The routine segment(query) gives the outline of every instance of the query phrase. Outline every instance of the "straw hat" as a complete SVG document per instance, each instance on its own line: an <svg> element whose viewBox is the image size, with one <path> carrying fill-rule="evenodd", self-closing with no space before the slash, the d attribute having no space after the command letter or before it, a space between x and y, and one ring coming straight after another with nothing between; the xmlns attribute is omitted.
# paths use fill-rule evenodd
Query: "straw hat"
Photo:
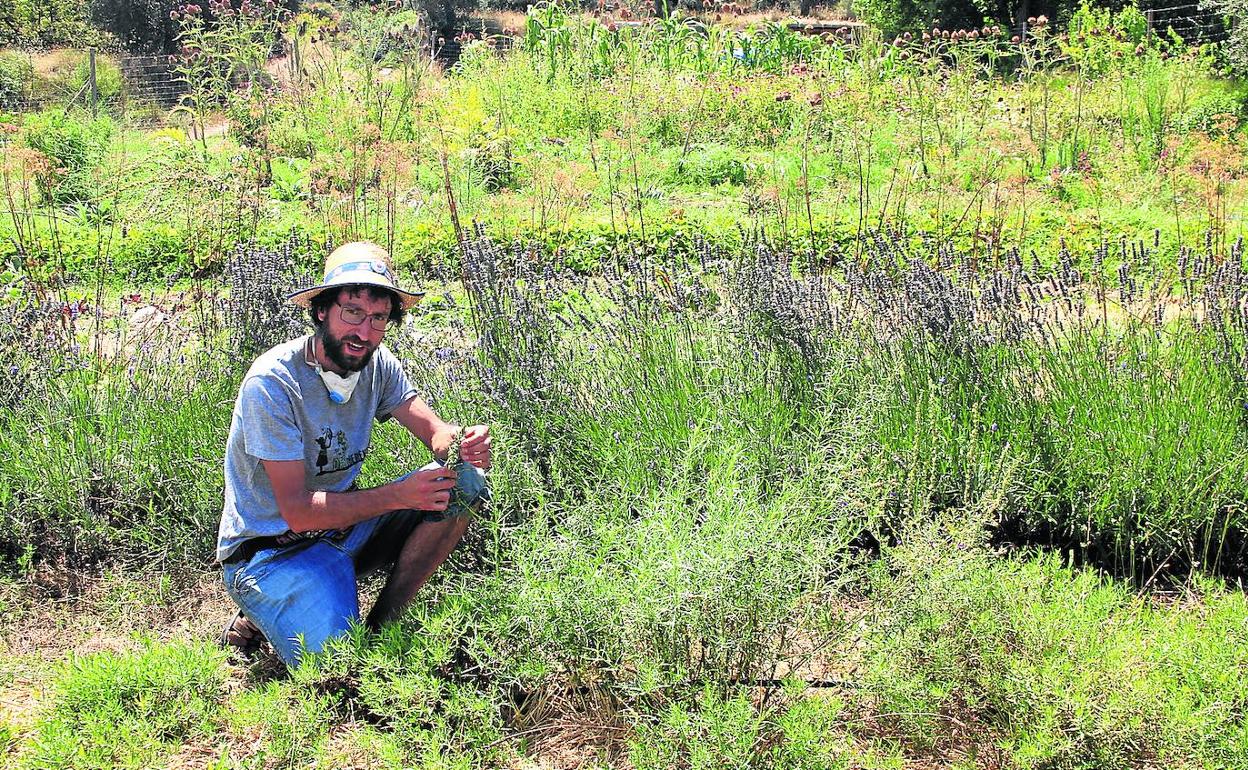
<svg viewBox="0 0 1248 770"><path fill-rule="evenodd" d="M315 297L327 289L351 286L374 286L395 292L406 311L415 305L423 296L425 292L411 292L399 288L390 264L389 254L379 246L370 242L351 242L338 247L327 256L322 280L319 285L294 292L286 297L289 301L301 307L308 308Z"/></svg>

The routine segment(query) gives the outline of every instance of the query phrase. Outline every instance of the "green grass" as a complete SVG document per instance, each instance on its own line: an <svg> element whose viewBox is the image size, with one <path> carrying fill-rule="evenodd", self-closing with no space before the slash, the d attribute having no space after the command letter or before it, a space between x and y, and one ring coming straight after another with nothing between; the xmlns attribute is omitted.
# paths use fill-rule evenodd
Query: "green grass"
<svg viewBox="0 0 1248 770"><path fill-rule="evenodd" d="M369 58L323 47L306 89L268 104L270 156L229 136L203 143L117 124L102 159L78 140L69 188L37 190L29 147L80 117L38 117L0 148L15 202L0 223L7 259L0 351L14 371L0 395L0 547L6 639L41 618L39 580L113 566L155 562L140 583L111 586L101 623L119 625L133 607L174 605L186 577L208 565L220 502L220 457L238 380L253 349L293 328L276 304L326 241L394 233L394 254L433 291L391 345L445 418L494 428L493 504L402 621L374 636L359 630L286 678L231 665L204 641L129 641L49 666L33 652L5 658L0 691L20 690L30 710L3 714L0 750L17 767L162 767L195 759L213 767L500 767L540 761L570 745L587 766L815 768L946 766L1243 768L1247 603L1233 580L1246 566L1243 337L1232 299L1244 292L1227 245L1239 231L1241 142L1216 116L1242 111L1240 86L1218 79L1201 56L1112 55L1114 39L1030 69L1009 46L890 48L868 35L861 51L828 46L768 26L743 39L676 21L617 34L543 6L519 49L501 56L477 46L447 75L396 62L387 80ZM156 303L176 313L168 333L146 345L128 325L127 285L177 273L184 279ZM362 483L384 483L427 458L393 425L378 429ZM461 218L536 249L473 240L457 254L443 192L442 152ZM988 308L994 280L1053 291L1078 266L1077 300L1016 298ZM289 249L227 260L235 241L283 242L292 231L305 237ZM1135 302L1110 285L1119 262L1131 261L1144 296ZM103 303L102 320L62 324L71 298ZM1208 276L1191 280L1193 255L1174 256L1209 233ZM1142 233L1154 245L1115 255L1099 245ZM189 271L226 267L227 280L186 281ZM1156 302L1179 314L1152 325Z"/></svg>
<svg viewBox="0 0 1248 770"><path fill-rule="evenodd" d="M524 659L551 655L553 648L531 643L537 616L505 599L516 583L476 579L458 562L439 577L401 625L346 638L287 678L228 685L222 655L199 644L149 642L126 650L73 657L47 674L29 724L8 726L9 759L21 767L164 767L180 756L215 756L219 767L329 767L353 761L380 767L483 767L542 757L542 736L587 743L603 767L621 755L638 767L723 767L725 763L764 768L894 767L926 758L953 757L968 767L987 761L1020 767L1242 767L1246 755L1242 673L1248 650L1242 642L1248 611L1242 592L1210 582L1195 582L1171 596L1143 597L1121 582L1067 566L1055 555L1002 558L985 548L976 524L950 519L910 530L906 541L864 572L852 608L837 611L854 632L834 636L817 654L821 665L838 665L839 690L807 689L801 673L767 694L720 679L642 690L620 685L639 671L587 653L575 640L549 640L579 666L515 669ZM584 594L584 581L544 571L540 554L532 560L546 580L530 582L546 603L566 605ZM684 608L685 596L650 594L651 603ZM644 664L646 638L635 637L631 661ZM703 553L706 546L685 546L684 553Z"/></svg>
<svg viewBox="0 0 1248 770"><path fill-rule="evenodd" d="M1091 572L1072 570L1055 553L1031 559L993 560L963 523L909 533L907 544L891 552L875 573L876 586L889 598L876 605L869 641L868 691L891 733L925 745L957 727L971 731L971 749L984 757L1003 756L1022 767L1138 767L1155 761L1170 767L1244 767L1248 736L1239 707L1246 695L1238 673L1248 655L1241 631L1247 606L1242 592L1210 583L1195 583L1172 597L1152 601Z"/></svg>
<svg viewBox="0 0 1248 770"><path fill-rule="evenodd" d="M221 652L208 646L152 643L139 652L130 654L99 653L70 659L55 680L46 710L41 714L27 743L19 748L21 766L33 768L138 768L161 764L185 742L207 739L218 733L225 672Z"/></svg>

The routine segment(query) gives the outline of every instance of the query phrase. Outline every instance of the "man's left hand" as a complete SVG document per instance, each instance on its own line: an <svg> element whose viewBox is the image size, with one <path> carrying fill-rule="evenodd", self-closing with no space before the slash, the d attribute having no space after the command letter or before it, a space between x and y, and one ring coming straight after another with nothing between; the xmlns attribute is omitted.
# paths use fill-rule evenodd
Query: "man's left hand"
<svg viewBox="0 0 1248 770"><path fill-rule="evenodd" d="M476 425L461 429L464 433L460 448L460 460L484 470L489 468L491 463L491 437L488 425ZM455 434L461 430L460 426L450 425L434 434L433 447L435 456L445 461Z"/></svg>
<svg viewBox="0 0 1248 770"><path fill-rule="evenodd" d="M461 460L484 470L489 469L491 462L491 437L488 425L476 425L466 428L460 450Z"/></svg>

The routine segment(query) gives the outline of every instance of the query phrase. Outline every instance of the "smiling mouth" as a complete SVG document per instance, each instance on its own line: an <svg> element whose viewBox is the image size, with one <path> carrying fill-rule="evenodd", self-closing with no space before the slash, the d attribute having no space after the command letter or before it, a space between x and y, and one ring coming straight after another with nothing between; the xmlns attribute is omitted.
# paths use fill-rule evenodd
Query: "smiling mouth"
<svg viewBox="0 0 1248 770"><path fill-rule="evenodd" d="M343 347L346 352L355 356L360 356L365 354L369 349L366 345L359 343L344 340Z"/></svg>

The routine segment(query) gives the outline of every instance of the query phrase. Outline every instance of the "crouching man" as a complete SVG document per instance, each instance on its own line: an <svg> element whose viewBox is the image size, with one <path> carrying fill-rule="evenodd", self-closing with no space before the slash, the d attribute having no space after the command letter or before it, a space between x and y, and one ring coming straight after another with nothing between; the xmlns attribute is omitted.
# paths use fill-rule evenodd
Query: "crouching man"
<svg viewBox="0 0 1248 770"><path fill-rule="evenodd" d="M291 294L289 300L309 310L315 333L277 346L260 356L246 374L236 401L226 449L224 507L216 546L226 588L240 609L222 632L221 642L250 653L266 637L285 663L292 666L361 619L356 577L377 569L390 569L383 589L363 622L374 629L397 617L462 538L474 509L488 496L483 471L491 464L489 427L479 425L463 429L459 473L437 461L384 486L360 490L355 483L370 447L373 422L393 418L443 460L461 428L443 421L419 398L395 357L381 344L386 333L422 296L399 288L389 265L388 253L373 243L350 243L328 255L321 285Z"/></svg>

